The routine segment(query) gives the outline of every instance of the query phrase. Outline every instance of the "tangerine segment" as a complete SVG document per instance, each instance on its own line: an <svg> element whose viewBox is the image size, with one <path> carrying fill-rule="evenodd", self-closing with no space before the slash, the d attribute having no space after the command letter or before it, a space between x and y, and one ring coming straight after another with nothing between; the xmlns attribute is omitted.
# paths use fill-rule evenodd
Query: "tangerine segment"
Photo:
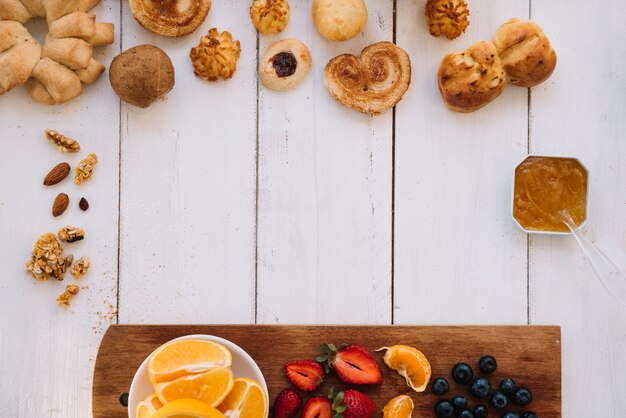
<svg viewBox="0 0 626 418"><path fill-rule="evenodd" d="M138 404L135 413L135 418L151 418L156 411L164 405L161 402L158 398L156 394L152 394L144 400Z"/></svg>
<svg viewBox="0 0 626 418"><path fill-rule="evenodd" d="M175 380L170 382L161 383L156 385L156 392L161 402L165 404L172 401L180 399L195 399L203 402L213 407L215 407L221 403L232 389L234 382L233 374L230 367L216 368L200 374L187 376Z"/></svg>
<svg viewBox="0 0 626 418"><path fill-rule="evenodd" d="M245 378L239 378L234 381L234 387L218 408L226 417L251 418L265 418L268 413L268 398L266 393L259 383L251 379Z"/></svg>
<svg viewBox="0 0 626 418"><path fill-rule="evenodd" d="M223 414L216 409L200 401L193 399L180 399L171 402L163 406L154 414L152 418L225 418Z"/></svg>
<svg viewBox="0 0 626 418"><path fill-rule="evenodd" d="M408 385L416 392L424 392L431 377L431 367L425 355L420 351L413 347L402 345L396 345L391 347L383 347L376 351L386 350L383 360L391 369L395 370L406 379Z"/></svg>
<svg viewBox="0 0 626 418"><path fill-rule="evenodd" d="M405 395L401 395L391 399L383 409L383 418L410 418L412 414L414 408L414 404L412 400L409 396Z"/></svg>
<svg viewBox="0 0 626 418"><path fill-rule="evenodd" d="M232 356L229 350L221 344L212 341L200 340L180 340L167 343L156 350L151 357L148 366L148 372L150 380L154 385L165 382L171 381L187 375L202 373L214 368L232 366Z"/></svg>

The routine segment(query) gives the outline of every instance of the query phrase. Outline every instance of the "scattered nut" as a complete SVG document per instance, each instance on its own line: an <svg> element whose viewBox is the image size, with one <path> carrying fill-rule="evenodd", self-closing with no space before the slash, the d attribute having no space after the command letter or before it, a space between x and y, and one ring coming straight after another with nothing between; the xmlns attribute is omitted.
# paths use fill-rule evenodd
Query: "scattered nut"
<svg viewBox="0 0 626 418"><path fill-rule="evenodd" d="M90 267L90 261L87 256L83 256L75 262L72 266L70 271L72 275L75 279L79 279L81 275L85 275Z"/></svg>
<svg viewBox="0 0 626 418"><path fill-rule="evenodd" d="M64 279L64 274L67 269L72 263L73 259L73 255L63 256L63 249L54 234L50 233L46 233L37 240L34 246L30 260L26 264L25 268L37 281L46 281L51 277L60 281Z"/></svg>
<svg viewBox="0 0 626 418"><path fill-rule="evenodd" d="M46 138L55 145L56 145L58 149L65 153L74 152L78 152L80 149L80 144L75 140L65 136L61 134L54 130L46 129L45 132Z"/></svg>
<svg viewBox="0 0 626 418"><path fill-rule="evenodd" d="M56 299L58 304L61 305L65 306L69 306L71 301L72 297L78 294L80 289L77 285L73 284L66 286L66 290L60 295Z"/></svg>
<svg viewBox="0 0 626 418"><path fill-rule="evenodd" d="M75 184L79 185L85 181L91 178L93 174L93 170L95 165L98 161L96 154L89 154L86 158L81 161L75 170L76 175L75 178Z"/></svg>
<svg viewBox="0 0 626 418"><path fill-rule="evenodd" d="M50 171L46 176L43 181L43 185L49 186L57 184L64 180L69 174L71 170L70 166L67 162L63 162L54 167Z"/></svg>
<svg viewBox="0 0 626 418"><path fill-rule="evenodd" d="M69 205L69 198L67 194L63 193L59 193L56 198L53 204L52 209L52 216L57 217L63 214Z"/></svg>
<svg viewBox="0 0 626 418"><path fill-rule="evenodd" d="M87 200L83 197L82 197L79 202L79 208L83 211L87 211L89 208L89 204Z"/></svg>
<svg viewBox="0 0 626 418"><path fill-rule="evenodd" d="M71 226L65 226L58 231L58 238L62 241L69 243L73 243L84 239L86 233L82 229Z"/></svg>

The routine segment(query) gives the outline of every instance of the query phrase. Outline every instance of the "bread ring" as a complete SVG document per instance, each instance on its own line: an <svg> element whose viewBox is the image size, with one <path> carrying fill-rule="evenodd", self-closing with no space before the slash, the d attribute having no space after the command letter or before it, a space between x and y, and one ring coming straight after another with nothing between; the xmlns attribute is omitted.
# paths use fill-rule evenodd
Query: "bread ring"
<svg viewBox="0 0 626 418"><path fill-rule="evenodd" d="M295 39L285 39L272 44L265 53L261 61L259 70L260 78L264 86L273 90L283 91L293 88L305 78L311 69L312 61L311 55L309 49L301 42Z"/></svg>
<svg viewBox="0 0 626 418"><path fill-rule="evenodd" d="M377 115L394 106L400 101L408 89L411 81L411 62L407 53L401 48L390 42L381 42L366 47L362 52L360 57L344 54L332 59L326 66L324 77L324 81L332 96L341 103L360 112Z"/></svg>
<svg viewBox="0 0 626 418"><path fill-rule="evenodd" d="M130 9L136 21L143 27L151 32L165 36L174 37L178 37L186 35L196 30L202 23L208 14L211 7L211 0L129 0Z"/></svg>

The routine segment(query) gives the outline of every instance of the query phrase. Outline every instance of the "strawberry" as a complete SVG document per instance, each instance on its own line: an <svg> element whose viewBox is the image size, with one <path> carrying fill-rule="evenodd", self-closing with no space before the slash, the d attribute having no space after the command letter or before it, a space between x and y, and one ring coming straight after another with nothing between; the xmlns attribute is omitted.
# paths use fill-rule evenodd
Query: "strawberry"
<svg viewBox="0 0 626 418"><path fill-rule="evenodd" d="M334 414L331 406L331 402L328 398L319 396L310 399L305 405L302 413L300 418L333 418ZM339 416L335 418L341 418L341 414Z"/></svg>
<svg viewBox="0 0 626 418"><path fill-rule="evenodd" d="M374 415L376 408L374 403L364 394L355 390L347 390L343 392L334 393L334 389L331 389L330 397L332 398L332 407L335 414L334 418L370 418Z"/></svg>
<svg viewBox="0 0 626 418"><path fill-rule="evenodd" d="M285 389L278 394L274 402L273 411L273 418L289 418L295 415L298 410L299 410L302 403L302 397L295 391L291 389Z"/></svg>
<svg viewBox="0 0 626 418"><path fill-rule="evenodd" d="M322 344L320 347L321 355L317 357L316 361L323 364L327 373L329 373L331 366L342 381L349 384L379 384L382 380L382 376L377 363L373 356L363 347L359 345L341 345L338 350L333 344Z"/></svg>
<svg viewBox="0 0 626 418"><path fill-rule="evenodd" d="M287 363L285 367L285 372L288 378L297 388L306 392L314 391L322 382L324 374L322 367L317 363L313 361L308 361L296 361Z"/></svg>

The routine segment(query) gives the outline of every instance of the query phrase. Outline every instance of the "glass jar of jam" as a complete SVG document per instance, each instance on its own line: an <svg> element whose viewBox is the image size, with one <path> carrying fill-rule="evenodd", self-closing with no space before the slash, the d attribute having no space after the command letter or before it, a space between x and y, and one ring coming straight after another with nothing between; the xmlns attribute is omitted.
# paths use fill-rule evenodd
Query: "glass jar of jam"
<svg viewBox="0 0 626 418"><path fill-rule="evenodd" d="M560 233L569 233L569 229L563 221L564 216L570 215L576 225L580 226L585 222L587 215L587 201L588 173L585 167L577 160L573 158L567 158L536 156L529 156L516 168L515 173L513 200L513 216L523 229L530 231Z"/></svg>

